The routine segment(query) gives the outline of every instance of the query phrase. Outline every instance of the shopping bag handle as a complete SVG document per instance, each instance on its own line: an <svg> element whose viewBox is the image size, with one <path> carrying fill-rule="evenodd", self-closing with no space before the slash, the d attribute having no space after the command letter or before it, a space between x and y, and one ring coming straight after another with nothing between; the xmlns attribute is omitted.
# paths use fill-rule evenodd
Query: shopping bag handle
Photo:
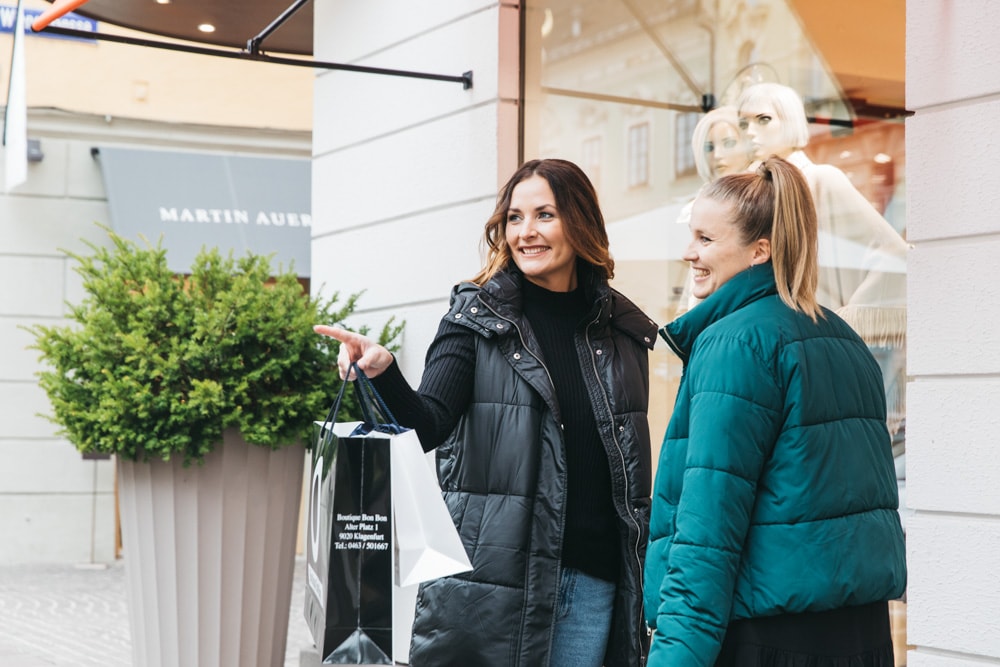
<svg viewBox="0 0 1000 667"><path fill-rule="evenodd" d="M332 437L333 427L340 409L345 392L349 382L345 379L341 384L339 391L324 420L320 432L319 440L324 447L329 442Z"/></svg>
<svg viewBox="0 0 1000 667"><path fill-rule="evenodd" d="M368 377L363 373L356 363L352 363L351 368L355 374L357 385L362 394L361 404L363 413L366 413L366 421L394 426L400 429L400 425ZM379 410L384 418L382 422L377 419ZM371 399L375 402L374 406L370 403ZM367 419L369 415L373 419Z"/></svg>
<svg viewBox="0 0 1000 667"><path fill-rule="evenodd" d="M355 376L355 388L364 417L364 423L357 428L355 434L362 434L374 431L391 434L398 434L408 430L400 425L368 377L361 370L356 363L352 363L351 368Z"/></svg>
<svg viewBox="0 0 1000 667"><path fill-rule="evenodd" d="M400 425L370 380L356 364L352 363L350 369L355 374L355 390L362 413L362 422L350 435L365 435L373 431L391 434L398 434L408 430ZM352 382L345 378L341 385L336 398L324 421L322 434L326 437L332 430L333 425L336 421L347 386Z"/></svg>

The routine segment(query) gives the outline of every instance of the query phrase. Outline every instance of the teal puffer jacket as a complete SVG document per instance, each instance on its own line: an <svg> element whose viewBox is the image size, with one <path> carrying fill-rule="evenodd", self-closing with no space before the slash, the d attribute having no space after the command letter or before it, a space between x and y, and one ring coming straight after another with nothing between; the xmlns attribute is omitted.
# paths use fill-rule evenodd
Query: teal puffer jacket
<svg viewBox="0 0 1000 667"><path fill-rule="evenodd" d="M848 325L829 310L818 323L786 306L777 295L772 266L768 263L738 273L701 304L659 331L686 366L660 455L654 488L650 543L645 568L645 607L648 624L655 629L648 665L713 665L730 620L837 608L899 598L905 590L905 551L880 369L863 342Z"/></svg>

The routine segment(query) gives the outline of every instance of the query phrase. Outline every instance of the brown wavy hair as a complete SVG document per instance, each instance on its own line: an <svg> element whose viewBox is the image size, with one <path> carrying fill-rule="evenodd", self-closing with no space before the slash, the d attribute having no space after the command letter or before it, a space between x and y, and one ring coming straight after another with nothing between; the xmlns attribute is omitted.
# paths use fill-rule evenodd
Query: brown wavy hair
<svg viewBox="0 0 1000 667"><path fill-rule="evenodd" d="M547 181L554 195L556 207L565 237L578 258L593 266L598 274L610 281L614 275L614 261L610 254L607 232L595 189L586 174L574 163L560 159L529 160L516 171L498 193L495 210L486 223L482 243L486 260L485 265L471 281L481 286L512 262L512 254L506 240L507 217L514 188L523 181L539 175Z"/></svg>
<svg viewBox="0 0 1000 667"><path fill-rule="evenodd" d="M807 182L798 168L773 154L761 163L757 171L724 176L706 186L700 195L732 206L742 239L746 245L763 238L770 241L771 257L778 293L783 302L794 310L805 313L814 321L824 316L816 300L819 273L818 260L818 231L816 210Z"/></svg>

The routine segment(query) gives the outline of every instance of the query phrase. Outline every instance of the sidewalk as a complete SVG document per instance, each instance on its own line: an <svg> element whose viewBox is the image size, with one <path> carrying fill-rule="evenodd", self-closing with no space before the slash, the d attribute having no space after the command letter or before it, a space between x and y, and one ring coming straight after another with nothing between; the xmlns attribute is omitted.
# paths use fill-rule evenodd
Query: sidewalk
<svg viewBox="0 0 1000 667"><path fill-rule="evenodd" d="M110 566L32 565L0 566L0 667L133 667L126 601L124 564L119 561ZM299 667L301 649L312 646L311 635L303 617L305 560L299 557L296 562L284 667Z"/></svg>

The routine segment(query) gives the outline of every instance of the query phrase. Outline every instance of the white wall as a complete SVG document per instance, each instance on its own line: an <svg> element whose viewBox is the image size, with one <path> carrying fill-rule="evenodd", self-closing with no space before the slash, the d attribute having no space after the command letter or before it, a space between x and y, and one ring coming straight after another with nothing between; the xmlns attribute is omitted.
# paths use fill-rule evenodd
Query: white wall
<svg viewBox="0 0 1000 667"><path fill-rule="evenodd" d="M22 326L65 324L66 302L81 295L80 282L62 248L79 253L87 250L80 239L100 241L100 230L91 223L96 220L109 222L99 167L89 156L90 145L69 139L42 138L43 162L29 165L29 180L13 192L0 195L3 222L0 226L0 461L0 536L0 563L39 561L76 562L109 561L114 559L114 474L112 461L85 461L69 443L55 436L56 426L38 415L49 412L48 401L35 376L38 353L27 349L34 339Z"/></svg>
<svg viewBox="0 0 1000 667"><path fill-rule="evenodd" d="M1000 428L1000 207L1000 165L995 161L1000 142L1000 4L990 0L907 0L907 107L916 113L906 121L908 238L914 245L909 261L908 388L907 468L908 506L916 512L908 521L908 643L917 647L907 655L910 667L958 667L1000 663L1000 460L997 456Z"/></svg>
<svg viewBox="0 0 1000 667"><path fill-rule="evenodd" d="M439 0L427 4L406 0L317 0L315 7L315 58L323 61L451 75L473 70L474 86L467 91L458 83L329 70L318 74L314 89L312 271L314 288L346 295L366 290L349 325L370 324L374 329L391 316L407 321L402 349L398 356L403 371L414 385L419 381L426 349L447 306L450 289L456 282L472 276L480 267L479 242L485 221L492 212L498 187L517 167L518 17L516 6L480 0Z"/></svg>

